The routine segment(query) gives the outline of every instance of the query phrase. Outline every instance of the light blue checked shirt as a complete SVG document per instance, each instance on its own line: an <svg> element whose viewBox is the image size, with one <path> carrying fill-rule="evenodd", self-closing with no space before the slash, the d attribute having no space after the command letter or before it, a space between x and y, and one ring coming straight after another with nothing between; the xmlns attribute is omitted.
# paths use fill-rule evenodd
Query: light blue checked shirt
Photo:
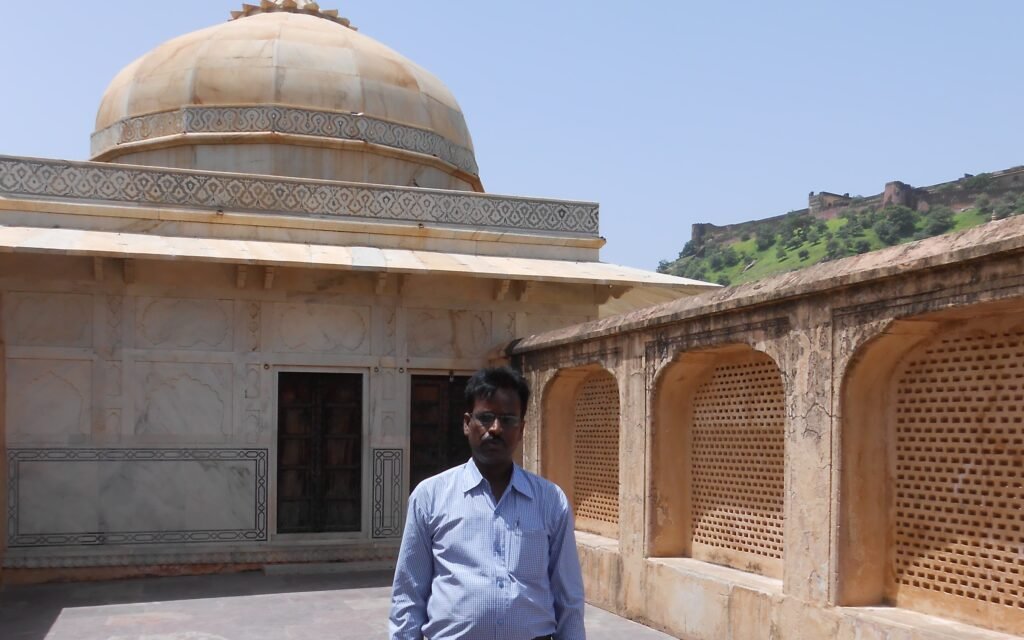
<svg viewBox="0 0 1024 640"><path fill-rule="evenodd" d="M390 640L528 640L553 633L558 640L585 640L583 586L575 542L571 509L563 492L556 485L514 465L510 484L496 505L488 480L485 480L473 460L421 482L412 493L394 581L390 622Z"/></svg>

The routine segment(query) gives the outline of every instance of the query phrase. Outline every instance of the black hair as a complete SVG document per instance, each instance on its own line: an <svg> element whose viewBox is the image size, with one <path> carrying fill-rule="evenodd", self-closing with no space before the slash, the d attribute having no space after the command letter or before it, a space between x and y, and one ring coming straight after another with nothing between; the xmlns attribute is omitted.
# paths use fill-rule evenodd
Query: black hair
<svg viewBox="0 0 1024 640"><path fill-rule="evenodd" d="M465 389L465 402L466 412L472 412L477 399L491 399L498 389L507 389L515 391L519 397L521 414L525 414L530 396L529 385L523 376L517 371L508 366L490 367L479 370L468 380Z"/></svg>

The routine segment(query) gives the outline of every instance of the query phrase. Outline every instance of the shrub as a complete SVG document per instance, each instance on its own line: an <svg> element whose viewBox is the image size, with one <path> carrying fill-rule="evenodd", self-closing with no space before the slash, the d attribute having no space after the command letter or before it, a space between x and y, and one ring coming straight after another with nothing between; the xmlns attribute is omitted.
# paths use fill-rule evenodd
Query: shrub
<svg viewBox="0 0 1024 640"><path fill-rule="evenodd" d="M731 281L726 275L722 275L718 277L716 283L725 286L731 286Z"/></svg>
<svg viewBox="0 0 1024 640"><path fill-rule="evenodd" d="M964 189L972 191L984 190L989 186L992 180L991 175L987 173L983 173L963 179L961 183Z"/></svg>
<svg viewBox="0 0 1024 640"><path fill-rule="evenodd" d="M810 252L806 249L802 249L798 252L798 256L801 261L804 261L808 259L810 255Z"/></svg>
<svg viewBox="0 0 1024 640"><path fill-rule="evenodd" d="M856 242L854 249L858 254L862 254L871 251L871 246L869 241L865 239L861 239Z"/></svg>
<svg viewBox="0 0 1024 640"><path fill-rule="evenodd" d="M1015 211L1015 207L1010 204L1003 203L998 205L993 209L992 216L992 220L1000 220L1012 216Z"/></svg>
<svg viewBox="0 0 1024 640"><path fill-rule="evenodd" d="M982 213L991 213L991 201L988 195L984 193L982 193L975 199L974 204L975 208L979 210Z"/></svg>

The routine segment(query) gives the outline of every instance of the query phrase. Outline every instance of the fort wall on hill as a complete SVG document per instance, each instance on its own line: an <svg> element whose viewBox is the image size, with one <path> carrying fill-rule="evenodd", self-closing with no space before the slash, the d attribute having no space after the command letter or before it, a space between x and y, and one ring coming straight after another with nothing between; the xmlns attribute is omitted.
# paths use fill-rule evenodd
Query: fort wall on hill
<svg viewBox="0 0 1024 640"><path fill-rule="evenodd" d="M769 217L725 225L717 225L710 223L696 223L692 225L691 240L695 246L701 246L713 238L720 242L738 240L745 235L753 235L758 228L765 226L772 228L787 217L810 214L816 218L828 220L842 214L848 209L876 208L894 205L900 205L923 211L937 205L947 206L955 210L971 206L975 199L983 193L993 197L1001 196L1007 192L1024 190L1024 166L1017 166L1008 169L975 175L966 174L960 179L918 188L900 181L888 182L881 193L865 197L834 193L825 191L808 193L808 207Z"/></svg>

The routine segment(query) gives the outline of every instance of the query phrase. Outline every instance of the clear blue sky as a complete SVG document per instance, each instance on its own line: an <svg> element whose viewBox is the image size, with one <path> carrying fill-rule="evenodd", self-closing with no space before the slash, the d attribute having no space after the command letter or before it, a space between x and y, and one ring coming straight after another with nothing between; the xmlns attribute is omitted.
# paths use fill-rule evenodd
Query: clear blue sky
<svg viewBox="0 0 1024 640"><path fill-rule="evenodd" d="M768 216L805 206L808 190L876 194L889 179L921 185L1024 163L1024 1L980 0L722 2L562 0L348 0L322 0L324 8L339 8L359 29L425 66L447 83L461 103L473 135L485 188L494 193L590 200L602 204L603 260L647 268L678 255L694 222L728 223ZM118 70L166 39L224 20L242 0L49 1L1 0L0 47L5 74L0 92L0 154L85 159L99 97Z"/></svg>

